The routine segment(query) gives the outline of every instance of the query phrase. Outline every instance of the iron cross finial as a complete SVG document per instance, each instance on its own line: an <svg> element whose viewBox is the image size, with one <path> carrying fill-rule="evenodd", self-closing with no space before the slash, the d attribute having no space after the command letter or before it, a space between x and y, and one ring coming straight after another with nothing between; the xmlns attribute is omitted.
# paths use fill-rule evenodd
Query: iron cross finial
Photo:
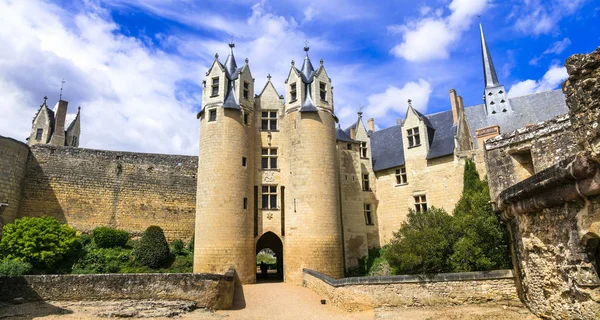
<svg viewBox="0 0 600 320"><path fill-rule="evenodd" d="M271 76L269 73L267 77L269 81L271 80Z"/></svg>

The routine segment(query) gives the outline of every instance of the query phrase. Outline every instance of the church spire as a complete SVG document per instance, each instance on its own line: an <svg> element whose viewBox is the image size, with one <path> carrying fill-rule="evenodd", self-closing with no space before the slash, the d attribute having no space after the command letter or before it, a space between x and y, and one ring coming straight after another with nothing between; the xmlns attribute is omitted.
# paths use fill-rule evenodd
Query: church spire
<svg viewBox="0 0 600 320"><path fill-rule="evenodd" d="M499 86L499 83L493 63L492 58L487 45L481 23L479 24L480 30L482 55L485 84L486 88Z"/></svg>

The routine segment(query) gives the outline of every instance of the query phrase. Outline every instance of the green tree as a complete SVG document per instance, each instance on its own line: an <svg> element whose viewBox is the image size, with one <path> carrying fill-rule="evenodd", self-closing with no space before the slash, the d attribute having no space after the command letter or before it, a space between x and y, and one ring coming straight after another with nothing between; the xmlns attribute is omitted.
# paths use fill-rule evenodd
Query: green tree
<svg viewBox="0 0 600 320"><path fill-rule="evenodd" d="M50 270L56 266L65 258L73 253L78 247L77 236L74 229L65 224L60 224L55 218L46 216L47 217L24 217L4 226L3 231L3 236L0 242L0 250L5 259L26 262L30 263L35 268L39 270Z"/></svg>
<svg viewBox="0 0 600 320"><path fill-rule="evenodd" d="M508 234L506 228L494 212L490 204L489 188L487 182L480 179L473 162L468 159L465 164L463 195L457 204L453 212L453 228L458 237L453 246L453 252L449 259L452 269L457 272L470 271L483 271L510 267Z"/></svg>
<svg viewBox="0 0 600 320"><path fill-rule="evenodd" d="M142 265L152 268L159 268L167 263L171 259L171 255L167 241L161 228L157 226L151 226L146 229L141 238L140 243L134 252L136 261Z"/></svg>
<svg viewBox="0 0 600 320"><path fill-rule="evenodd" d="M395 269L397 273L414 274L430 274L450 271L448 258L452 252L452 247L455 241L455 236L452 227L452 218L445 210L432 207L423 212L416 212L410 208L408 215L407 221L403 222L399 230L395 232L392 240L383 254L391 267Z"/></svg>
<svg viewBox="0 0 600 320"><path fill-rule="evenodd" d="M129 235L128 232L108 227L98 227L93 230L92 235L94 241L96 245L100 248L107 248L124 247L129 239Z"/></svg>

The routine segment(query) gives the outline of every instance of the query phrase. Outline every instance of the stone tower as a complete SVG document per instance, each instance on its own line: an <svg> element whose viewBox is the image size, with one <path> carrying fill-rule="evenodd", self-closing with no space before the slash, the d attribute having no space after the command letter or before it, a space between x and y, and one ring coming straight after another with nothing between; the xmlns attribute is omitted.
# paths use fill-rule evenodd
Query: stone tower
<svg viewBox="0 0 600 320"><path fill-rule="evenodd" d="M195 235L194 264L194 272L221 273L234 266L243 284L254 282L256 273L252 214L253 198L249 196L254 185L252 171L254 158L252 152L254 123L252 119L254 108L254 81L247 63L238 69L233 53L234 44L231 42L229 55L224 64L220 64L217 54L211 67L206 74L206 79L203 83L202 109L198 115L200 122L200 134Z"/></svg>
<svg viewBox="0 0 600 320"><path fill-rule="evenodd" d="M300 283L302 279L302 269L307 268L315 270L336 278L343 278L343 249L341 231L341 221L339 200L338 169L336 154L336 133L331 82L321 61L319 67L315 70L308 55L309 47L304 47L306 54L301 70L296 69L293 62L286 83L286 102L283 129L286 162L281 169L285 173L284 180L287 190L284 200L285 204L284 274L286 282Z"/></svg>
<svg viewBox="0 0 600 320"><path fill-rule="evenodd" d="M484 94L483 98L485 102L487 115L490 115L512 111L509 100L508 100L504 86L499 83L493 62L485 38L481 24L480 25L480 32L482 52L482 59L485 84Z"/></svg>

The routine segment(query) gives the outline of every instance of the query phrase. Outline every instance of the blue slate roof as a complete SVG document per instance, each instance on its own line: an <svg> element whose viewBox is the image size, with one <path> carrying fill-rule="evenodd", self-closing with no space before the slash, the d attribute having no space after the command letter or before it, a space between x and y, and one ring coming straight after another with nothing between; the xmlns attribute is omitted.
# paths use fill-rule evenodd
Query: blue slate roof
<svg viewBox="0 0 600 320"><path fill-rule="evenodd" d="M452 110L441 112L425 116L425 119L428 119L429 124L433 131L428 132L429 135L433 132L433 137L429 136L430 146L426 159L432 159L451 154L454 152L454 137L456 128L453 124Z"/></svg>
<svg viewBox="0 0 600 320"><path fill-rule="evenodd" d="M564 96L561 90L553 90L509 99L513 111L496 113L488 116L485 109L485 104L481 104L465 108L465 112L466 116L474 142L477 145L475 137L475 130L495 125L499 125L501 133L510 132L523 127L529 124L533 124L552 119L557 116L568 112Z"/></svg>
<svg viewBox="0 0 600 320"><path fill-rule="evenodd" d="M353 139L343 130L339 127L337 127L336 130L336 140L341 141L356 143L357 143L357 141Z"/></svg>
<svg viewBox="0 0 600 320"><path fill-rule="evenodd" d="M402 129L400 125L396 125L382 130L374 131L371 136L371 150L373 171L377 171L394 167L400 166L405 164L403 144L402 133Z"/></svg>

